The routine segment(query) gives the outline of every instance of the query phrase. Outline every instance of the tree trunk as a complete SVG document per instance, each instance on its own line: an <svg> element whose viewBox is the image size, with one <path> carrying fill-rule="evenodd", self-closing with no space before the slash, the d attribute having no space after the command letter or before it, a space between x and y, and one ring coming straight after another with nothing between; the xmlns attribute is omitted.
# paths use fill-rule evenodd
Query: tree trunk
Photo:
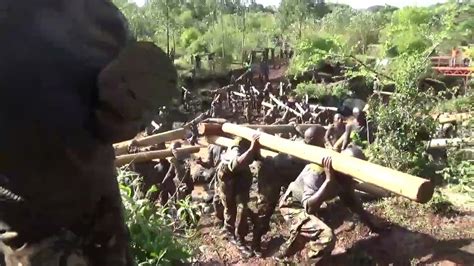
<svg viewBox="0 0 474 266"><path fill-rule="evenodd" d="M167 55L170 56L170 43L169 28L170 24L169 26L169 10L167 5L166 8L166 27L167 43Z"/></svg>

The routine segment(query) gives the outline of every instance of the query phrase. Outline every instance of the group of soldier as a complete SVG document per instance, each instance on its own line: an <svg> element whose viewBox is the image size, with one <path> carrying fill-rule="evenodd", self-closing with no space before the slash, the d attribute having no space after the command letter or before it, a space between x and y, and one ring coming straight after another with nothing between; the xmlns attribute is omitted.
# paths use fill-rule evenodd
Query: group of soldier
<svg viewBox="0 0 474 266"><path fill-rule="evenodd" d="M356 184L351 177L334 171L331 158L325 158L322 166L311 164L287 154L279 154L273 157L262 157L260 151L259 134L251 141L236 137L232 146L226 148L212 144L208 146L208 157L206 161L199 158L193 162L211 171L209 181L214 192L213 204L215 216L222 222L222 236L237 246L244 256L262 255L261 238L270 230L270 220L277 206L290 227L290 237L282 247L276 258L283 259L293 255L298 249L300 241L307 242L307 258L317 260L331 252L335 242L333 230L318 217L318 211L325 202L337 196L375 232L382 230L364 210L354 191ZM313 124L305 131L279 135L285 138L291 138L295 141L301 141L308 145L332 149L360 159L365 159L362 150L351 142L351 137L354 133L367 140L368 123L363 111L356 108L350 111L351 120L347 114L347 110L312 107L306 102L291 96L291 84L280 83L279 91L275 91L271 83L267 82L263 88L258 89L244 75L228 86L214 91L214 98L207 116L217 118L225 118L234 122L242 122L280 125L309 123ZM164 204L173 199L181 199L191 194L193 183L200 177L192 176L190 170L190 158L180 158L178 154L169 163L165 160L132 164L133 169L145 177L142 191L147 191L154 183L159 185L159 194L154 195L152 199ZM258 199L255 204L250 204L250 194L252 185L256 180ZM249 246L245 240L252 227L252 239ZM266 104L268 111L263 111L263 103L272 101L276 104ZM173 150L181 144L176 142L171 145ZM232 110L232 114L226 117L225 110ZM135 149L132 142L131 153Z"/></svg>

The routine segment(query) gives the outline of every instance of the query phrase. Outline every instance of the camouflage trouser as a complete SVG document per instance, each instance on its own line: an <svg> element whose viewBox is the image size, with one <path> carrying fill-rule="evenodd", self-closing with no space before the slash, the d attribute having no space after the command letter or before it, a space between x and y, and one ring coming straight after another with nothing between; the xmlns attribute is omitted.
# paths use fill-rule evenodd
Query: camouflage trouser
<svg viewBox="0 0 474 266"><path fill-rule="evenodd" d="M270 221L274 211L278 203L280 195L281 187L281 183L276 180L268 180L268 178L259 174L258 179L258 187L259 199L257 205L257 216L258 222L254 225L253 236L253 241L252 246L259 249L262 236L268 232L270 228ZM276 176L269 176L269 178L273 178Z"/></svg>
<svg viewBox="0 0 474 266"><path fill-rule="evenodd" d="M291 182L302 170L298 167L291 167L287 168L277 167L272 163L268 163L266 160L258 164L258 193L259 199L257 205L258 222L254 225L253 240L252 246L258 249L260 246L262 236L266 234L270 229L270 224L271 218L279 201L282 187L287 187Z"/></svg>
<svg viewBox="0 0 474 266"><path fill-rule="evenodd" d="M307 214L305 210L301 206L301 202L294 203L288 193L285 193L280 204L280 209L281 213L290 226L290 237L282 247L283 256L291 256L306 246L307 252L307 258L311 260L321 258L322 256L330 254L335 245L335 238L333 230L322 221L315 216Z"/></svg>
<svg viewBox="0 0 474 266"><path fill-rule="evenodd" d="M73 233L65 232L57 236L55 236L45 239L38 243L34 244L27 244L19 249L14 249L0 241L0 256L2 252L5 259L6 266L86 266L91 264L83 253L83 249L80 245L80 241ZM1 262L0 260L0 265L5 265Z"/></svg>
<svg viewBox="0 0 474 266"><path fill-rule="evenodd" d="M221 221L224 221L224 208L221 200L219 194L219 182L217 177L217 173L216 173L213 179L214 196L213 197L213 205L215 212L216 217Z"/></svg>
<svg viewBox="0 0 474 266"><path fill-rule="evenodd" d="M250 188L252 183L251 174L249 177L245 176L234 176L230 173L226 164L222 163L218 168L217 177L217 192L224 207L224 227L232 234L236 233L241 239L247 235L249 230L249 219L251 219L252 213L248 206ZM237 222L237 228L235 231L235 226L237 218L238 207L241 209L239 218Z"/></svg>

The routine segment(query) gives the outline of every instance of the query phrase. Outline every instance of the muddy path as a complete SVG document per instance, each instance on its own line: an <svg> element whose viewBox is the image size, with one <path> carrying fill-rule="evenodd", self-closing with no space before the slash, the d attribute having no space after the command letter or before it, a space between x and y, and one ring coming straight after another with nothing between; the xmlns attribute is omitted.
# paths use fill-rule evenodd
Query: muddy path
<svg viewBox="0 0 474 266"><path fill-rule="evenodd" d="M474 265L474 219L473 212L464 210L448 215L434 214L425 206L402 199L393 198L365 203L366 208L375 216L379 222L390 225L390 230L381 234L374 234L351 213L337 201L329 203L327 207L321 210L320 215L329 226L334 229L337 239L336 246L331 256L321 261L321 265ZM225 240L219 232L221 225L219 221L211 215L204 215L199 224L196 238L197 256L198 265L228 264L235 265L273 265L282 264L273 258L289 234L288 227L277 209L272 218L271 231L264 236L262 243L263 257L245 258L234 245ZM286 261L292 264L304 264L304 250ZM250 246L251 235L246 238Z"/></svg>

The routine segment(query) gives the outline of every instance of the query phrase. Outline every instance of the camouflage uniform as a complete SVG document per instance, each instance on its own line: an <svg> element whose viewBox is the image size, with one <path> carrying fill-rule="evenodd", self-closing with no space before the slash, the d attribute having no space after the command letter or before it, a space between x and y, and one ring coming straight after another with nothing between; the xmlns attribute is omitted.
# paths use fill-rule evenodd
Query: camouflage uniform
<svg viewBox="0 0 474 266"><path fill-rule="evenodd" d="M190 169L190 163L188 159L176 158L171 158L170 160L173 170L174 168L175 174L174 181L177 193L176 195L178 200L186 198L186 196L190 195L194 188L194 184L191 176Z"/></svg>
<svg viewBox="0 0 474 266"><path fill-rule="evenodd" d="M257 249L260 245L261 238L270 228L270 220L280 198L280 194L282 187L286 188L298 175L305 166L305 162L285 154L279 154L273 158L268 157L258 163L257 180L258 178L258 194L259 198L257 206L258 222L254 225L253 242L253 247Z"/></svg>
<svg viewBox="0 0 474 266"><path fill-rule="evenodd" d="M235 231L239 238L242 239L247 235L249 228L248 221L251 217L251 212L248 206L250 189L252 182L252 175L249 166L238 166L237 160L240 153L237 147L233 147L223 158L217 169L217 192L224 207L224 226L227 231L233 235ZM235 225L237 217L238 207L240 207L241 211L240 219L237 223L237 230L235 230Z"/></svg>
<svg viewBox="0 0 474 266"><path fill-rule="evenodd" d="M152 187L154 185L159 189L162 182L164 178L170 167L170 163L165 159L158 162L152 161L136 163L131 163L131 170L139 174L143 179L140 183L138 188L137 195L138 198L144 198L146 195L150 201L155 202L158 198L159 194L156 192L147 195L148 192Z"/></svg>
<svg viewBox="0 0 474 266"><path fill-rule="evenodd" d="M333 230L317 217L307 212L307 199L314 194L325 180L324 174L324 170L320 167L314 164L308 164L295 181L291 183L286 192L281 199L279 205L281 213L290 226L290 237L282 247L283 256L290 256L297 252L301 244L306 244L308 259L317 259L327 254L330 254L335 244L335 239Z"/></svg>

